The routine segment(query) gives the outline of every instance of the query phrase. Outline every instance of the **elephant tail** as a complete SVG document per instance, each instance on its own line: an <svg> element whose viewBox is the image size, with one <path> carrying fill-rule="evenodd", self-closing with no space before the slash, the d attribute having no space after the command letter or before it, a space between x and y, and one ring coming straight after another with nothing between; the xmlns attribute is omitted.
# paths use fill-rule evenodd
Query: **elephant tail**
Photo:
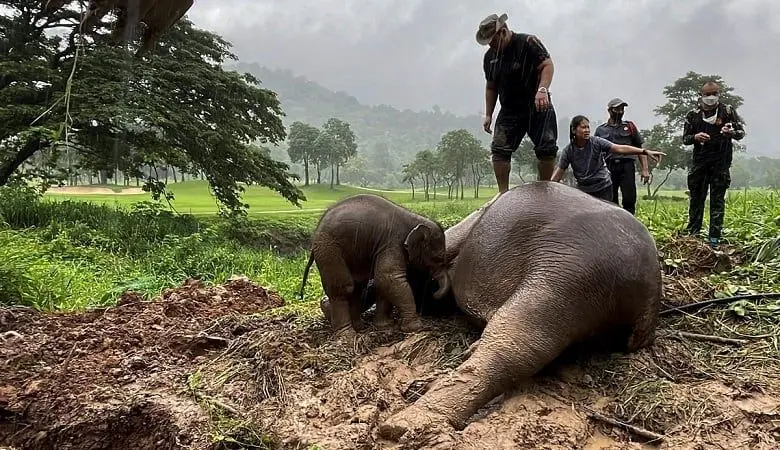
<svg viewBox="0 0 780 450"><path fill-rule="evenodd" d="M313 251L310 251L309 258L304 270L301 287L299 295L300 299L303 300L305 286L308 276L309 272L314 260L314 256Z"/></svg>

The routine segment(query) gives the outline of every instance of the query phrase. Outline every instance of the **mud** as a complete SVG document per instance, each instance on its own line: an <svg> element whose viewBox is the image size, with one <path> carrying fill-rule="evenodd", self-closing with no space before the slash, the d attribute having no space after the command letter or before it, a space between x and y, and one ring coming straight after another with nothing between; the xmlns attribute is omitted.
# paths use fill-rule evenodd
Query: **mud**
<svg viewBox="0 0 780 450"><path fill-rule="evenodd" d="M316 305L286 305L278 295L241 278L219 286L205 286L194 280L147 303L128 293L114 307L74 314L42 314L23 308L0 309L0 446L23 449L226 449L239 448L340 449L411 448L458 449L767 449L780 447L780 362L769 338L753 338L740 347L680 339L664 331L685 325L678 319L664 319L655 346L630 355L579 352L567 354L534 378L488 403L460 432L450 428L429 429L392 443L377 438L377 426L393 413L413 403L436 377L442 376L462 362L479 333L458 319L424 319L425 329L415 334L377 333L369 325L352 347L334 343ZM628 430L594 417L593 412L664 436L661 442L652 442ZM748 335L747 324L720 314L714 320ZM709 263L691 268L688 272L712 272ZM716 323L703 316L688 329L700 333L698 322ZM687 275L669 270L667 276L680 281Z"/></svg>

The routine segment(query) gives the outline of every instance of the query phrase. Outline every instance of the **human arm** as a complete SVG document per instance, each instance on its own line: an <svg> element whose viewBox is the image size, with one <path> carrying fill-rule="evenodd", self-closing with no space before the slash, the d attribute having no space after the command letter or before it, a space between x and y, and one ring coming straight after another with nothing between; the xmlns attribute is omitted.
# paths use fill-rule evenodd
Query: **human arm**
<svg viewBox="0 0 780 450"><path fill-rule="evenodd" d="M561 153L558 161L554 169L553 173L551 177L551 181L558 182L562 179L565 172L569 165L569 154L568 156L569 147L566 147Z"/></svg>
<svg viewBox="0 0 780 450"><path fill-rule="evenodd" d="M649 150L627 145L612 144L609 151L613 153L628 155L639 155L648 156L656 162L660 162L662 156L666 155L665 153L657 151Z"/></svg>
<svg viewBox="0 0 780 450"><path fill-rule="evenodd" d="M709 134L702 132L698 132L695 122L695 117L698 112L694 110L689 112L686 116L683 127L683 145L692 145L696 142L705 142L710 139Z"/></svg>
<svg viewBox="0 0 780 450"><path fill-rule="evenodd" d="M539 77L535 99L537 110L546 110L549 105L549 88L552 82L554 71L554 64L548 51L541 41L534 35L529 35L527 39L532 61L536 63Z"/></svg>
<svg viewBox="0 0 780 450"><path fill-rule="evenodd" d="M551 179L552 182L559 182L562 178L565 172L565 170L560 168L561 167L556 166L554 169Z"/></svg>
<svg viewBox="0 0 780 450"><path fill-rule="evenodd" d="M731 116L732 132L723 132L726 136L739 141L739 140L743 139L746 133L745 132L743 123L735 108L731 108Z"/></svg>
<svg viewBox="0 0 780 450"><path fill-rule="evenodd" d="M640 176L643 182L644 183L648 183L650 179L649 170L648 160L646 155L639 155L638 158L640 166ZM644 143L643 137L638 129L633 122L629 122L630 125L633 131L632 138L631 140L633 145L638 148L642 148Z"/></svg>
<svg viewBox="0 0 780 450"><path fill-rule="evenodd" d="M489 61L490 59L489 52L486 52L483 62L483 70L486 78L485 91L485 115L483 121L483 128L487 133L491 133L491 127L492 119L498 97L498 86L493 74L493 69Z"/></svg>

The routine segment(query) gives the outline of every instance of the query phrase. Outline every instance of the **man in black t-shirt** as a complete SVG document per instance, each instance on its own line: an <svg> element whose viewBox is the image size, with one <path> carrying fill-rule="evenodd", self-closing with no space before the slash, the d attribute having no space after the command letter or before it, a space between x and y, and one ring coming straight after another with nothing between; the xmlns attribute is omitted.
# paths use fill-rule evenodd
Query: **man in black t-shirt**
<svg viewBox="0 0 780 450"><path fill-rule="evenodd" d="M711 80L702 86L698 108L687 112L683 128L683 145L694 145L687 180L690 194L688 232L692 235L698 234L702 225L706 196L709 188L710 206L709 243L714 248L719 244L725 211L725 195L730 185L730 171L733 153L733 140L742 140L745 135L744 125L735 108L719 101L720 86Z"/></svg>
<svg viewBox="0 0 780 450"><path fill-rule="evenodd" d="M525 135L531 139L538 162L539 180L550 180L554 169L557 152L557 121L549 91L554 69L549 53L536 35L512 32L506 25L507 15L491 14L480 23L476 35L477 43L491 47L484 54L483 67L486 80L486 109L483 127L486 132L491 133L491 124L496 101L500 100L501 108L497 117L491 147L493 166L500 193L508 189L512 153L516 151Z"/></svg>

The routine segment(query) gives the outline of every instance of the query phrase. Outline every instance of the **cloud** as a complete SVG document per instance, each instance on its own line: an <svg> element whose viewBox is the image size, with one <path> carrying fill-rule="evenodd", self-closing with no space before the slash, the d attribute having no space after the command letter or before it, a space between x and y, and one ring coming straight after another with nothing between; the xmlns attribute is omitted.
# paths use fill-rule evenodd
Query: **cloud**
<svg viewBox="0 0 780 450"><path fill-rule="evenodd" d="M780 155L770 134L774 124L766 113L780 101L780 91L773 84L773 73L780 68L780 3L769 0L685 0L599 0L484 2L429 0L299 0L292 2L250 0L197 0L188 15L196 25L217 32L234 44L234 50L242 61L288 69L335 90L345 90L367 104L390 104L399 108L428 109L434 105L459 114L480 114L484 107L484 77L480 66L484 50L474 40L477 23L488 14L507 12L512 30L536 34L545 43L555 62L555 76L551 89L558 116L589 115L594 122L604 119L607 99L618 95L630 103L626 116L645 128L658 121L651 110L663 101L662 88L690 70L720 74L746 101L740 112L749 126L745 142L752 153Z"/></svg>

